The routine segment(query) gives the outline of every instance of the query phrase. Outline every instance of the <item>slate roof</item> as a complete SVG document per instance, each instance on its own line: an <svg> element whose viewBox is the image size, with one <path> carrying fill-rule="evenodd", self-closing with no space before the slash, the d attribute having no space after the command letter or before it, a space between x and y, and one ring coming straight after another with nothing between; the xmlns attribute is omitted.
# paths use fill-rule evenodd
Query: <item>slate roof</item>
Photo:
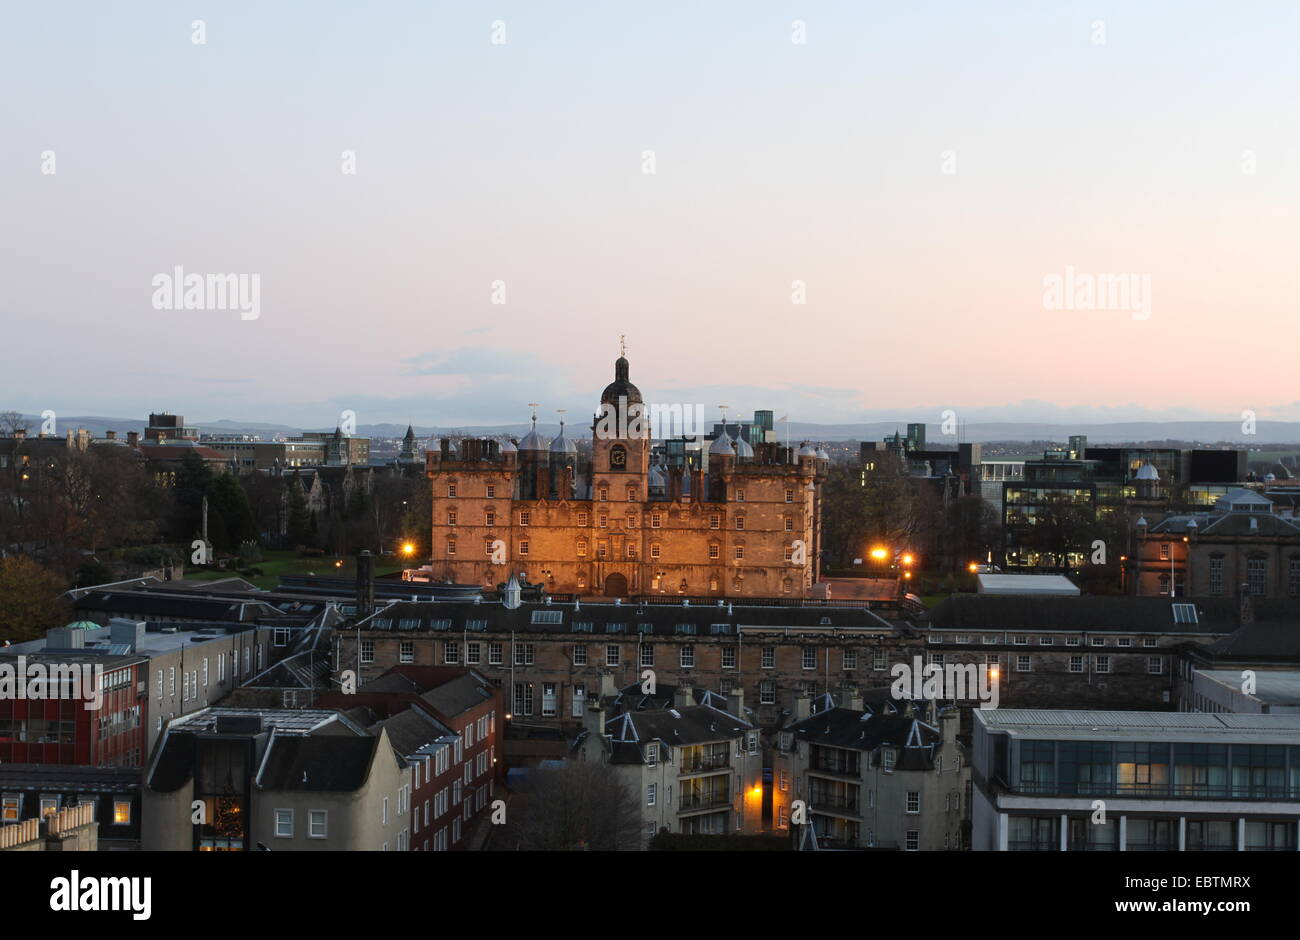
<svg viewBox="0 0 1300 940"><path fill-rule="evenodd" d="M819 631L866 631L893 634L896 626L863 607L744 605L736 603L725 605L611 604L585 600L576 609L572 603L525 603L513 610L498 601L469 602L399 602L383 608L358 623L362 630L463 633L522 634L588 633L594 636L638 635L693 637L704 643L720 636L736 636L741 629L790 629Z"/></svg>
<svg viewBox="0 0 1300 940"><path fill-rule="evenodd" d="M366 782L380 740L379 736L343 737L330 735L285 736L276 735L258 781L260 789L280 791L356 791Z"/></svg>
<svg viewBox="0 0 1300 940"><path fill-rule="evenodd" d="M1227 634L1237 627L1237 601L1231 597L1193 598L1111 596L1010 596L957 594L945 599L929 611L928 626L935 630L989 631L1170 633L1185 634ZM1194 604L1197 609L1197 623L1175 622L1173 607L1177 604Z"/></svg>
<svg viewBox="0 0 1300 940"><path fill-rule="evenodd" d="M32 789L56 789L62 791L115 792L127 792L140 789L141 775L139 769L124 767L95 767L84 765L26 764L2 763L0 767L0 789L7 790Z"/></svg>
<svg viewBox="0 0 1300 940"><path fill-rule="evenodd" d="M262 768L255 786L267 790L337 791L352 792L366 781L381 737L366 733L363 726L340 712L317 709L252 709L211 707L183 717L168 726L145 774L146 785L154 791L172 792L186 784L193 776L195 740L200 736L215 733L219 719L261 717L261 731L243 733L254 741L254 766ZM223 730L223 736L240 733Z"/></svg>
<svg viewBox="0 0 1300 940"><path fill-rule="evenodd" d="M876 715L843 708L836 708L815 714L790 726L787 730L799 741L868 752L884 745L901 748L896 768L904 770L932 770L935 747L942 742L942 733L917 719L896 715Z"/></svg>
<svg viewBox="0 0 1300 940"><path fill-rule="evenodd" d="M387 730L390 742L395 752L404 758L414 754L427 745L441 738L454 734L450 729L419 708L409 708L387 719L377 722L369 729L372 734L378 734L380 728Z"/></svg>
<svg viewBox="0 0 1300 940"><path fill-rule="evenodd" d="M643 744L658 741L672 748L732 740L755 728L750 723L711 706L697 705L679 709L671 708L621 713L605 722L605 733L610 739L611 763L644 763Z"/></svg>

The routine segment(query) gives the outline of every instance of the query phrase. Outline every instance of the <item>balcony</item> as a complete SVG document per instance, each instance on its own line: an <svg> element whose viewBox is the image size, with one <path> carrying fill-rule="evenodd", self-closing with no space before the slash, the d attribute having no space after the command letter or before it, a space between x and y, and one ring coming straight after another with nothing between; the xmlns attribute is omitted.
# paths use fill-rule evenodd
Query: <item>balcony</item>
<svg viewBox="0 0 1300 940"><path fill-rule="evenodd" d="M811 810L817 812L830 812L845 815L860 816L859 810L860 798L855 794L834 794L811 791L808 802Z"/></svg>
<svg viewBox="0 0 1300 940"><path fill-rule="evenodd" d="M820 758L814 756L808 767L809 772L814 773L855 779L860 779L860 762L856 760L849 761Z"/></svg>
<svg viewBox="0 0 1300 940"><path fill-rule="evenodd" d="M730 768L730 752L710 755L692 756L684 757L681 764L680 775L702 773Z"/></svg>
<svg viewBox="0 0 1300 940"><path fill-rule="evenodd" d="M712 793L683 794L680 800L679 813L687 813L725 808L729 808L731 804L730 798L726 792Z"/></svg>

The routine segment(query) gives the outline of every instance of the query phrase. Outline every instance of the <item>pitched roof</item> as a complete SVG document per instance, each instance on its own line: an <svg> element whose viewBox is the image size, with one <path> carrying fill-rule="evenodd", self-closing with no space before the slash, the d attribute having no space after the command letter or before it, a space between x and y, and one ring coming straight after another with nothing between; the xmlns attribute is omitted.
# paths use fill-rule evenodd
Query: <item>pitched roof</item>
<svg viewBox="0 0 1300 940"><path fill-rule="evenodd" d="M1095 632L1227 634L1237 627L1237 606L1234 598L1188 598L1109 596L1010 596L958 594L949 597L929 611L928 626L937 630L1068 632L1086 631ZM1176 621L1174 606L1195 605L1197 615L1195 623Z"/></svg>

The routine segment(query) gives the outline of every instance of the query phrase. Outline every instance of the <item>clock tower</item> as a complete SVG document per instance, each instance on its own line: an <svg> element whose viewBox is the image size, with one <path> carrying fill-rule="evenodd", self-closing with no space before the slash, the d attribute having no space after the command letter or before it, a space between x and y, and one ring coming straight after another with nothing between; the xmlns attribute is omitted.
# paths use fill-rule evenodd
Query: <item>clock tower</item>
<svg viewBox="0 0 1300 940"><path fill-rule="evenodd" d="M593 497L599 499L598 492L601 486L609 487L608 500L628 501L627 487L636 487L632 500L638 502L647 499L646 487L651 446L649 420L640 390L629 380L629 361L621 355L616 361L614 381L604 390L593 427L593 450L592 463Z"/></svg>

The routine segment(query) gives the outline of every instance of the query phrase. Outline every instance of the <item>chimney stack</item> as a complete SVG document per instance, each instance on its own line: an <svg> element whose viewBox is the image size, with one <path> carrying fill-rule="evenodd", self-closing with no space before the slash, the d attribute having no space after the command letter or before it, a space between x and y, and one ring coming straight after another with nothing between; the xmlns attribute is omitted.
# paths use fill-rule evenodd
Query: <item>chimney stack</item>
<svg viewBox="0 0 1300 940"><path fill-rule="evenodd" d="M694 687L692 683L688 681L680 681L676 688L674 696L674 706L679 709L685 708L695 704L693 695Z"/></svg>
<svg viewBox="0 0 1300 940"><path fill-rule="evenodd" d="M105 430L105 439L111 441L116 441L116 430Z"/></svg>
<svg viewBox="0 0 1300 940"><path fill-rule="evenodd" d="M356 619L360 620L370 615L374 608L374 586L373 557L368 550L360 553L357 560L356 591Z"/></svg>
<svg viewBox="0 0 1300 940"><path fill-rule="evenodd" d="M744 695L743 688L737 686L727 695L727 711L743 720L745 718L744 711Z"/></svg>
<svg viewBox="0 0 1300 940"><path fill-rule="evenodd" d="M135 431L129 431L127 434L127 442L129 446L134 447L138 446L139 442L139 432Z"/></svg>

